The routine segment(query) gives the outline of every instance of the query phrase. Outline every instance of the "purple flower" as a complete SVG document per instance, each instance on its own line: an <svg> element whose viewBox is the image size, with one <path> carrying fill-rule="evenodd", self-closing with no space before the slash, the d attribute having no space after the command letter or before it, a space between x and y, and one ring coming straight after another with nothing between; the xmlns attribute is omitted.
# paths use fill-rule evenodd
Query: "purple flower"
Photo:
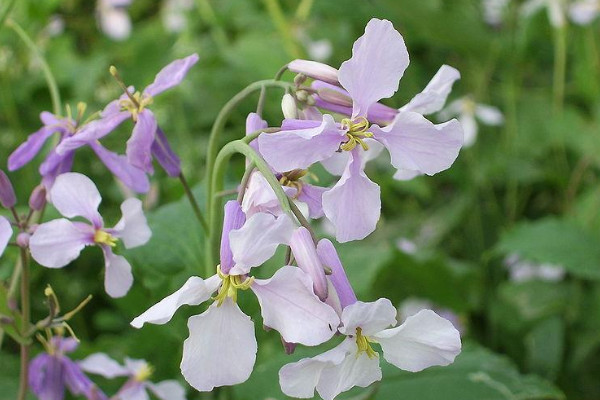
<svg viewBox="0 0 600 400"><path fill-rule="evenodd" d="M32 360L29 366L29 385L33 393L41 400L63 400L65 396L65 387L75 396L83 395L90 400L107 400L106 395L84 374L79 366L65 355L75 350L77 346L77 340L70 338L52 337L46 345L46 352L40 354Z"/></svg>
<svg viewBox="0 0 600 400"><path fill-rule="evenodd" d="M123 366L103 353L94 353L78 363L79 367L86 372L103 376L110 379L118 377L127 377L129 378L114 397L120 400L133 400L148 399L148 391L152 392L156 397L162 400L186 400L185 390L180 383L174 380L167 380L157 383L149 381L154 369L144 360L138 360L126 358Z"/></svg>
<svg viewBox="0 0 600 400"><path fill-rule="evenodd" d="M198 61L198 55L194 54L185 58L174 61L161 70L156 76L155 80L141 92L136 92L133 87L125 88L126 93L107 105L101 114L101 118L94 127L86 130L85 134L78 135L62 142L56 150L60 153L65 153L91 141L97 140L107 135L123 122L131 117L135 124L131 137L127 142L126 155L130 164L148 173L153 173L152 160L152 155L170 176L178 176L181 172L179 159L171 148L164 134L158 125L154 115L148 108L156 95L179 84L193 65ZM119 79L113 66L110 71Z"/></svg>
<svg viewBox="0 0 600 400"><path fill-rule="evenodd" d="M32 256L39 264L51 268L62 268L78 257L83 248L90 245L97 245L103 250L105 261L105 289L111 297L123 297L132 285L133 279L130 265L124 257L114 254L112 250L119 240L123 241L125 248L131 248L143 245L150 239L151 233L142 210L141 200L133 198L128 199L121 204L123 216L114 228L105 228L102 218L97 209L101 201L101 196L93 182L87 176L77 173L66 173L58 177L50 192L50 201L61 214L68 218L82 217L91 223L73 222L64 218L53 220L38 226L30 239L30 248Z"/></svg>
<svg viewBox="0 0 600 400"><path fill-rule="evenodd" d="M462 131L459 122L454 120L436 126L415 111L404 111L396 113L392 122L386 126L372 125L368 119L370 110L380 99L392 96L398 88L399 82L409 62L408 54L402 37L387 20L372 19L365 28L365 34L354 43L352 57L341 65L338 75L339 82L352 100L352 116L337 124L331 115L324 115L321 122L292 120L285 121L280 132L258 136L259 149L266 161L277 171L282 172L307 168L315 162L325 161L341 152L348 153L347 161L341 177L336 185L322 196L324 215L335 225L337 241L343 242L364 238L374 230L380 215L380 188L363 173L364 165L371 157L370 152L378 153L379 148L371 148L377 141L390 151L392 165L400 170L407 170L432 175L448 168L455 161L462 143Z"/></svg>
<svg viewBox="0 0 600 400"><path fill-rule="evenodd" d="M53 148L40 166L39 171L42 176L44 186L49 190L57 176L63 173L71 171L75 152L73 147L65 151L61 151L63 143L76 139L80 145L76 147L89 146L110 171L128 187L137 192L141 193L149 191L149 180L143 171L129 164L124 156L119 155L108 150L95 139L87 138L86 132L95 130L100 122L98 120L79 126L77 121L69 117L63 118L47 112L42 112L40 118L43 124L42 128L28 137L27 141L21 144L10 156L8 160L8 170L13 171L22 167L33 159L38 153L47 139L54 133L59 133L60 137L57 147ZM109 126L115 127L116 120L112 119L102 123Z"/></svg>
<svg viewBox="0 0 600 400"><path fill-rule="evenodd" d="M13 233L13 230L9 220L2 216L0 216L0 256L2 255Z"/></svg>

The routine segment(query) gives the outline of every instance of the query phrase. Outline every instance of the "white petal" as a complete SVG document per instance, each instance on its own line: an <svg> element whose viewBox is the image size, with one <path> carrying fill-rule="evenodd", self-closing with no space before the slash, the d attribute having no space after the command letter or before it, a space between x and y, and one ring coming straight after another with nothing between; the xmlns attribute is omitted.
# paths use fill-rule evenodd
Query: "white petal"
<svg viewBox="0 0 600 400"><path fill-rule="evenodd" d="M97 228L102 227L102 220L98 212L98 207L102 199L100 194L94 183L86 176L82 174L69 172L58 176L50 192L50 201L59 212L64 216L68 218L73 218L79 216L86 218Z"/></svg>
<svg viewBox="0 0 600 400"><path fill-rule="evenodd" d="M451 364L460 352L461 348L460 334L454 327L450 321L440 317L431 310L423 310L415 315L408 318L401 326L383 331L372 336L381 344L385 360L406 371L416 372L432 366L443 366Z"/></svg>
<svg viewBox="0 0 600 400"><path fill-rule="evenodd" d="M570 6L569 11L571 19L574 23L582 25L586 25L592 22L600 13L600 5L597 0L583 0L574 3Z"/></svg>
<svg viewBox="0 0 600 400"><path fill-rule="evenodd" d="M129 198L121 204L122 217L121 219L114 228L119 238L122 239L126 248L134 248L145 244L149 241L152 234L142 209L142 202L136 198Z"/></svg>
<svg viewBox="0 0 600 400"><path fill-rule="evenodd" d="M141 328L144 323L163 324L169 321L173 316L179 307L183 305L198 305L209 299L221 283L221 279L216 275L204 280L198 277L190 277L180 289L165 298L132 321L131 325L136 328Z"/></svg>
<svg viewBox="0 0 600 400"><path fill-rule="evenodd" d="M58 219L39 225L36 229L29 242L31 254L34 260L43 266L51 268L60 268L65 266L78 257L82 249L86 246L94 243L93 236L93 227L83 224L77 224L65 219Z"/></svg>
<svg viewBox="0 0 600 400"><path fill-rule="evenodd" d="M118 396L118 400L151 400L146 390L145 383L137 381L133 381L133 385L125 387L119 391Z"/></svg>
<svg viewBox="0 0 600 400"><path fill-rule="evenodd" d="M166 380L156 384L149 382L147 384L148 388L161 400L186 400L186 392L184 388L178 381L172 380Z"/></svg>
<svg viewBox="0 0 600 400"><path fill-rule="evenodd" d="M350 156L350 152L344 151L334 153L331 157L320 162L323 166L330 174L340 176L342 175L349 161ZM362 152L361 159L363 166L368 162L378 157L384 149L383 145L377 141L372 139L365 139L364 141L368 146L368 150Z"/></svg>
<svg viewBox="0 0 600 400"><path fill-rule="evenodd" d="M94 353L77 363L83 371L94 374L100 375L110 379L121 376L126 376L130 374L129 370L107 355L103 353Z"/></svg>
<svg viewBox="0 0 600 400"><path fill-rule="evenodd" d="M400 109L402 111L412 111L424 115L426 115L440 111L452 89L453 83L461 77L459 71L454 68L444 64L438 71L423 91L415 96L410 102Z"/></svg>
<svg viewBox="0 0 600 400"><path fill-rule="evenodd" d="M339 329L341 333L348 335L354 335L357 328L361 327L363 335L369 336L375 333L379 332L388 327L396 324L396 309L388 299L381 298L376 301L367 303L359 301L344 308L341 319L343 326Z"/></svg>
<svg viewBox="0 0 600 400"><path fill-rule="evenodd" d="M252 267L260 266L262 264L274 255L278 245L288 243L295 227L291 219L286 215L282 215L278 217L265 213L257 213L247 220L243 227L237 230L232 230L229 235L233 259L236 264L230 271L230 274L235 275L247 274Z"/></svg>
<svg viewBox="0 0 600 400"><path fill-rule="evenodd" d="M495 126L503 124L504 120L504 116L498 108L491 106L479 104L475 108L475 116L481 120L484 124L488 125Z"/></svg>
<svg viewBox="0 0 600 400"><path fill-rule="evenodd" d="M132 27L130 18L126 11L118 8L107 7L103 7L100 12L99 16L101 29L108 37L117 41L126 39L130 36Z"/></svg>
<svg viewBox="0 0 600 400"><path fill-rule="evenodd" d="M4 217L0 216L0 256L2 255L11 237L13 232L12 229L10 222Z"/></svg>
<svg viewBox="0 0 600 400"><path fill-rule="evenodd" d="M560 28L566 25L565 10L563 4L563 0L548 0L548 17L552 26L556 28Z"/></svg>
<svg viewBox="0 0 600 400"><path fill-rule="evenodd" d="M396 172L393 176L394 179L401 181L406 181L411 180L416 177L422 175L422 173L418 171L411 170L405 169L400 169L396 171Z"/></svg>
<svg viewBox="0 0 600 400"><path fill-rule="evenodd" d="M252 174L242 201L241 207L247 218L251 217L255 214L260 212L269 213L277 216L283 213L279 202L273 190L262 174L257 171Z"/></svg>
<svg viewBox="0 0 600 400"><path fill-rule="evenodd" d="M123 297L129 290L133 283L133 277L130 263L122 256L116 255L109 249L103 247L105 259L105 290L111 297L116 298Z"/></svg>
<svg viewBox="0 0 600 400"><path fill-rule="evenodd" d="M265 280L255 280L252 288L260 303L263 320L265 325L278 331L286 342L314 346L329 340L334 334L339 323L339 319L335 311L328 305L320 301L313 291L313 283L309 276L297 267L285 266L277 271L271 279Z"/></svg>
<svg viewBox="0 0 600 400"><path fill-rule="evenodd" d="M459 117L459 121L463 129L463 146L468 147L472 146L475 142L477 137L478 131L478 125L473 115L465 113Z"/></svg>
<svg viewBox="0 0 600 400"><path fill-rule="evenodd" d="M254 331L254 326L250 318L241 311L236 303L228 297L219 308L214 302L207 311L200 315L191 317L188 321L190 336L184 341L183 356L181 367L182 373L189 384L199 391L210 391L215 387L234 385L246 381L252 372L256 357L257 347Z"/></svg>

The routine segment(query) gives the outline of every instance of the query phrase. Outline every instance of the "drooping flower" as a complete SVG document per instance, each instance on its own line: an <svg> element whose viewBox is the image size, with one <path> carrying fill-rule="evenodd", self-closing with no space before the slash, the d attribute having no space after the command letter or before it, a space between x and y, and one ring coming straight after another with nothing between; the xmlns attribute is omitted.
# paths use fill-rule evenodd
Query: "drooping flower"
<svg viewBox="0 0 600 400"><path fill-rule="evenodd" d="M582 25L587 25L593 22L600 14L600 0L581 0L577 1L570 5L569 10L569 15L572 21L577 24Z"/></svg>
<svg viewBox="0 0 600 400"><path fill-rule="evenodd" d="M115 68L111 66L111 72L119 82L125 92L120 98L108 104L101 113L101 118L97 120L94 129L87 129L85 133L81 133L62 142L57 148L57 153L62 154L79 147L91 141L97 140L105 136L130 117L135 123L132 134L127 143L126 153L128 162L132 165L148 173L153 173L152 156L163 167L169 176L178 176L181 171L179 159L170 146L164 133L159 127L154 115L147 107L153 102L153 97L179 84L193 65L198 61L198 54L193 54L185 58L173 61L157 74L154 81L141 92L135 91L133 87L127 88L121 80Z"/></svg>
<svg viewBox="0 0 600 400"><path fill-rule="evenodd" d="M561 28L566 25L566 0L528 0L522 4L520 12L523 17L528 18L544 8L546 8L549 20L552 26L556 28Z"/></svg>
<svg viewBox="0 0 600 400"><path fill-rule="evenodd" d="M131 4L132 0L97 0L97 14L98 22L103 33L110 38L117 41L121 41L126 39L130 36L132 28L131 19L127 11L127 7Z"/></svg>
<svg viewBox="0 0 600 400"><path fill-rule="evenodd" d="M151 238L151 233L142 210L142 202L134 198L127 199L121 204L122 218L113 228L106 228L98 211L98 207L101 201L101 196L93 182L87 176L77 173L66 173L58 177L50 192L50 201L65 218L56 219L42 224L37 227L30 240L30 248L32 256L39 264L49 268L62 268L78 257L84 247L92 245L98 246L102 249L105 260L105 290L112 297L123 297L132 285L133 279L130 265L124 257L113 253L112 249L121 239L126 249L144 245ZM73 222L67 218L82 217L91 223Z"/></svg>
<svg viewBox="0 0 600 400"><path fill-rule="evenodd" d="M80 367L66 355L72 352L77 348L78 344L76 340L72 338L66 338L55 336L48 341L44 343L46 348L44 353L40 354L31 360L29 367L29 386L32 392L41 400L64 400L66 388L75 396L84 396L89 400L108 400L107 396L85 375Z"/></svg>
<svg viewBox="0 0 600 400"><path fill-rule="evenodd" d="M478 127L477 120L484 124L490 126L498 126L504 124L504 117L501 111L496 107L484 104L477 103L470 97L468 96L452 101L445 109L441 111L439 115L441 119L446 119L452 116L457 116L463 128L464 136L464 146L469 147L473 145L476 139L478 131Z"/></svg>
<svg viewBox="0 0 600 400"><path fill-rule="evenodd" d="M268 163L278 172L283 172L307 168L314 163L327 160L339 152L349 152L347 162L341 178L333 188L322 195L324 215L336 226L336 239L342 242L364 238L373 231L380 215L380 188L366 176L363 170L371 144L370 139L380 143L390 151L392 165L398 169L414 171L431 175L447 169L456 158L462 143L462 131L459 123L454 120L436 126L418 113L411 111L394 112L391 123L383 127L370 122L369 113L380 99L392 96L398 88L399 81L409 63L407 51L402 37L387 20L371 19L365 29L365 34L355 42L351 58L343 63L337 75L337 80L351 98L352 115L336 124L332 116L325 114L320 121L285 120L280 132L260 135L258 140L260 152ZM308 76L321 77L331 82L336 70L331 68L323 68L322 64L307 62L300 63L296 62L293 67L300 72L305 66L315 72L307 72Z"/></svg>
<svg viewBox="0 0 600 400"><path fill-rule="evenodd" d="M129 164L125 156L119 155L110 151L101 145L96 139L87 137L89 131L95 131L99 123L98 119L80 126L80 122L85 106L81 102L78 108L78 116L75 120L70 116L62 117L46 112L41 113L40 118L43 124L42 128L28 137L27 141L23 143L8 157L8 170L13 171L19 169L32 160L38 153L44 144L55 132L61 135L57 146L50 151L45 160L40 166L39 171L42 176L44 185L49 190L58 175L71 171L75 153L75 147L59 151L65 142L76 139L80 145L76 147L89 146L108 169L128 187L137 192L142 193L147 192L150 186L146 174L141 170ZM119 121L112 119L102 122L105 127L113 129Z"/></svg>
<svg viewBox="0 0 600 400"><path fill-rule="evenodd" d="M165 400L186 400L185 390L181 384L175 380L166 380L158 383L154 383L149 380L155 370L144 360L125 358L124 365L120 364L103 353L95 353L78 362L79 367L84 371L88 373L97 374L110 379L121 377L127 377L129 378L119 390L114 397L120 400L132 400L149 399L148 391L154 394L158 399Z"/></svg>
<svg viewBox="0 0 600 400"><path fill-rule="evenodd" d="M255 232L272 238L251 237L252 245L244 248L255 250L246 259L246 265L236 264L228 245L234 246L237 240L231 228L243 223L242 212L237 201L229 201L225 207L225 221L221 245L221 266L217 268L217 274L207 279L196 277L189 278L182 288L164 299L133 320L131 324L138 329L145 323L163 324L169 321L181 305L198 305L212 298L214 302L202 314L191 317L188 321L189 336L184 343L181 367L183 376L196 390L209 391L215 387L238 384L247 380L251 373L255 362L257 347L253 323L237 306L237 291L251 289L258 298L264 325L278 331L286 342L313 345L322 343L332 337L339 322L339 318L333 309L319 300L313 291L313 279L299 268L288 266L281 267L270 279L256 279L247 275L251 267L262 264L265 255L275 251L272 244L280 239L282 229L272 229L265 234L265 230ZM263 215L274 218L271 214L256 214L243 226L265 227L262 221L256 220Z"/></svg>

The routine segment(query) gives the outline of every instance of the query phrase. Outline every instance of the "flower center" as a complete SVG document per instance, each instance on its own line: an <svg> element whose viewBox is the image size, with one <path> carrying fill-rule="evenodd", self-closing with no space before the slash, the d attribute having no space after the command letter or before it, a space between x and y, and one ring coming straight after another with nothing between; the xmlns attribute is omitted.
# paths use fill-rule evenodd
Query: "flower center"
<svg viewBox="0 0 600 400"><path fill-rule="evenodd" d="M217 267L217 272L218 276L222 279L222 283L217 294L213 299L217 302L217 306L221 306L227 297L229 297L235 302L237 302L237 290L245 290L249 289L254 281L254 277L246 277L244 280L242 275L227 275L222 273L219 264Z"/></svg>
<svg viewBox="0 0 600 400"><path fill-rule="evenodd" d="M128 91L127 93L129 98L118 101L123 111L129 111L132 115L133 120L137 122L138 115L143 111L145 107L153 103L153 98L148 95L141 96L143 95L138 91L131 95Z"/></svg>
<svg viewBox="0 0 600 400"><path fill-rule="evenodd" d="M365 117L358 117L357 119L353 120L346 118L341 121L342 128L347 129L346 136L348 140L340 145L340 150L347 151L352 151L359 144L365 151L369 149L368 145L364 141L364 139L373 137L372 133L368 131L370 125L368 121Z"/></svg>
<svg viewBox="0 0 600 400"><path fill-rule="evenodd" d="M362 330L359 326L356 330L356 341L358 349L357 357L363 350L369 358L377 357L377 352L375 352L371 346L372 340L362 334Z"/></svg>
<svg viewBox="0 0 600 400"><path fill-rule="evenodd" d="M94 238L94 242L98 244L100 244L107 245L111 247L115 247L117 243L118 239L109 233L100 229L99 229L95 231Z"/></svg>
<svg viewBox="0 0 600 400"><path fill-rule="evenodd" d="M149 379L152 375L154 372L154 367L151 365L147 363L146 362L134 376L134 379L139 382L145 381Z"/></svg>
<svg viewBox="0 0 600 400"><path fill-rule="evenodd" d="M279 181L281 185L296 188L296 193L293 198L298 198L302 190L303 182L299 179L308 174L308 170L297 169L283 173Z"/></svg>

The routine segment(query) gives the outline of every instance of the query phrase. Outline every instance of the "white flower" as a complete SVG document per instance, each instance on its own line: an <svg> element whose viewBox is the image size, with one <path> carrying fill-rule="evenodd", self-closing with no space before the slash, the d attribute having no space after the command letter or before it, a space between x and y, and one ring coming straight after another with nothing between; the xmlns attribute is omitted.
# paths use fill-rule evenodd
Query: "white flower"
<svg viewBox="0 0 600 400"><path fill-rule="evenodd" d="M193 0L165 0L163 4L162 17L163 25L168 32L177 33L183 31L187 26L187 14L193 7Z"/></svg>
<svg viewBox="0 0 600 400"><path fill-rule="evenodd" d="M600 0L580 0L571 5L569 9L569 14L572 21L577 24L582 25L586 25L591 23L600 13Z"/></svg>
<svg viewBox="0 0 600 400"><path fill-rule="evenodd" d="M494 26L500 25L502 23L507 7L511 0L482 0L482 4L483 12L484 19L487 24Z"/></svg>
<svg viewBox="0 0 600 400"><path fill-rule="evenodd" d="M523 282L538 279L540 280L554 282L563 280L566 272L562 266L548 263L537 263L524 260L517 254L510 254L504 261L505 266L508 268L511 281L518 282Z"/></svg>
<svg viewBox="0 0 600 400"><path fill-rule="evenodd" d="M97 14L98 22L103 33L107 35L111 39L119 41L127 39L131 33L132 25L130 17L125 8L130 5L133 0L98 0L97 5Z"/></svg>
<svg viewBox="0 0 600 400"><path fill-rule="evenodd" d="M528 18L543 8L547 8L548 17L550 22L553 27L558 28L565 26L566 22L566 4L565 0L527 0L521 7L520 11L522 16Z"/></svg>

